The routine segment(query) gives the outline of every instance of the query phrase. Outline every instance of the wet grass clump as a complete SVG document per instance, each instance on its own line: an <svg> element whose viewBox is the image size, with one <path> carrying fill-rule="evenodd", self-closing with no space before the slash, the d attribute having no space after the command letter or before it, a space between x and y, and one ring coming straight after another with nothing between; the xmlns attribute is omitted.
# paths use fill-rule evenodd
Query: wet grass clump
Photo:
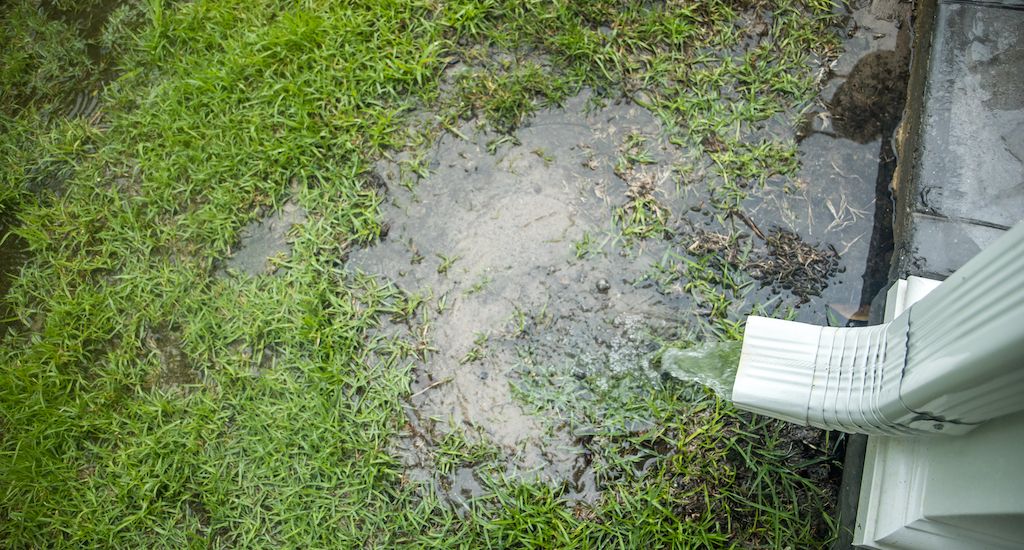
<svg viewBox="0 0 1024 550"><path fill-rule="evenodd" d="M567 507L558 498L563 491L545 484L517 483L492 478L492 495L477 501L477 513L488 520L483 530L493 545L505 547L642 547L754 547L819 546L835 528L820 506L831 513L832 505L810 501L835 498L833 494L823 494L819 483L830 476L831 463L821 456L835 451L836 441L815 430L804 432L780 422L741 415L709 395L695 403L689 389L674 388L651 393L641 404L648 408L650 424L634 431L604 430L580 436L583 460L594 466L598 482L604 489L596 504Z"/></svg>
<svg viewBox="0 0 1024 550"><path fill-rule="evenodd" d="M576 509L565 502L562 487L500 479L462 515L406 478L390 447L404 425L412 359L429 347L377 329L423 315L422 298L345 268L346 254L388 232L377 211L387 189L366 177L376 159L406 150L414 175L430 169L416 154L431 137L469 116L506 135L536 109L588 86L643 102L672 124L678 141L713 144L722 179L730 185L759 178L752 167L787 159L785 147L737 141L735 131L813 93L814 80L805 67L809 52L828 48L829 3L547 3L498 0L340 2L314 5L224 0L104 3L102 22L73 23L70 4L15 0L0 8L0 217L7 215L29 254L4 297L10 324L0 324L0 535L10 547L271 546L305 547L694 545L821 546L831 537L828 497L806 472L811 460L776 437L781 427L743 418L714 399L690 406L665 389L642 402L657 427L640 432L601 435L601 459L607 466L601 501ZM223 265L239 243L243 227L292 200L307 217L293 228L291 254L276 259L277 275L224 274ZM439 453L438 475L493 459L490 446L450 440ZM660 224L656 196L638 187L622 225ZM770 13L755 49L724 56L744 42L749 12ZM84 92L100 99L88 116L67 116L75 97ZM471 72L452 81L445 69L457 61Z"/></svg>

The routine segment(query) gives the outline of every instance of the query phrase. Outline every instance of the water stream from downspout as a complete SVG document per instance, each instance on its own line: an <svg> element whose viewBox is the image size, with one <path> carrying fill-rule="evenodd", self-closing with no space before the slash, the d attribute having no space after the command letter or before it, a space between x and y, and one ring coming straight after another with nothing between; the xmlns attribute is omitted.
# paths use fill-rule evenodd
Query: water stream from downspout
<svg viewBox="0 0 1024 550"><path fill-rule="evenodd" d="M680 381L697 383L711 389L722 398L727 400L731 399L732 388L735 380L742 348L742 342L726 341L728 342L709 342L687 349L670 349L662 356L662 371Z"/></svg>

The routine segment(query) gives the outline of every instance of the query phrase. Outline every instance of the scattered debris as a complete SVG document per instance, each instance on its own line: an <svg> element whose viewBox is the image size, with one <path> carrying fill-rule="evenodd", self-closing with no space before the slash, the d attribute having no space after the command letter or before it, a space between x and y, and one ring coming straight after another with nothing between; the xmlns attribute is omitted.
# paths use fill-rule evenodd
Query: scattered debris
<svg viewBox="0 0 1024 550"><path fill-rule="evenodd" d="M747 265L748 272L755 278L769 283L778 288L789 290L803 302L807 301L810 296L818 296L827 285L829 278L837 271L839 263L839 254L831 244L823 249L812 246L804 241L795 233L777 227L767 236L767 255L752 261Z"/></svg>
<svg viewBox="0 0 1024 550"><path fill-rule="evenodd" d="M698 231L693 234L691 243L686 249L689 254L695 256L714 255L717 260L744 270L752 277L778 290L788 290L804 304L811 296L819 296L839 267L839 254L831 243L823 248L810 245L796 233L775 227L767 236L756 230L759 235L764 235L765 248L754 248L748 252L741 239L735 236L708 231ZM757 228L745 214L741 217L752 229Z"/></svg>

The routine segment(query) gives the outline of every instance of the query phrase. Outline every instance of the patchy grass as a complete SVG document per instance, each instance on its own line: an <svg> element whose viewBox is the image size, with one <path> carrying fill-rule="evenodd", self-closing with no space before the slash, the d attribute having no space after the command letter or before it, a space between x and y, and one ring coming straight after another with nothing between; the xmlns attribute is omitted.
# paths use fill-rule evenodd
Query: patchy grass
<svg viewBox="0 0 1024 550"><path fill-rule="evenodd" d="M389 446L405 421L401 401L409 395L409 363L430 344L381 335L380 324L424 315L421 298L343 268L347 251L380 238L382 188L365 176L376 158L406 149L408 173L424 175L423 143L461 118L476 117L506 135L541 105L556 103L584 86L634 97L660 114L680 141L714 149L722 180L737 183L760 178L765 166L791 171L791 152L778 144L729 145L736 131L808 98L815 88L806 57L829 48L829 3L781 1L770 3L548 3L505 0L399 1L289 4L261 1L125 2L111 12L100 29L76 12L99 5L13 0L0 9L0 205L31 253L4 299L17 318L0 340L0 534L9 546L270 546L313 547L464 546L822 546L831 536L828 501L807 475L809 451L789 448L778 424L747 418L710 399L691 405L667 387L631 403L656 425L640 434L609 433L592 444L606 465L602 500L590 509L572 508L562 500L563 488L498 479L464 518L406 480ZM217 276L243 226L292 199L308 213L277 276ZM437 463L441 470L488 460L488 447L460 446L452 439ZM739 50L749 10L772 11L759 47ZM74 96L83 90L100 92L99 110L85 118L63 116ZM643 205L624 212L658 228L658 211ZM445 69L457 60L470 71L452 79Z"/></svg>
<svg viewBox="0 0 1024 550"><path fill-rule="evenodd" d="M823 534L835 531L830 519L835 495L822 490L817 482L829 476L829 455L837 442L827 434L740 414L714 397L690 386L669 385L652 392L650 384L639 384L630 395L622 391L619 402L601 399L566 402L561 412L592 429L581 436L587 459L593 463L602 492L597 504L570 509L558 504L559 489L544 485L493 481L494 494L477 502L477 513L488 519L484 526L500 546L659 547L819 547L824 543Z"/></svg>
<svg viewBox="0 0 1024 550"><path fill-rule="evenodd" d="M485 332L479 332L474 335L473 345L470 350L465 354L461 360L462 364L476 362L487 356L487 345L489 338L489 334Z"/></svg>
<svg viewBox="0 0 1024 550"><path fill-rule="evenodd" d="M454 473L456 469L477 466L498 460L500 453L499 449L484 438L478 437L473 441L461 430L453 429L440 440L434 452L434 464L436 472L442 476L449 476Z"/></svg>

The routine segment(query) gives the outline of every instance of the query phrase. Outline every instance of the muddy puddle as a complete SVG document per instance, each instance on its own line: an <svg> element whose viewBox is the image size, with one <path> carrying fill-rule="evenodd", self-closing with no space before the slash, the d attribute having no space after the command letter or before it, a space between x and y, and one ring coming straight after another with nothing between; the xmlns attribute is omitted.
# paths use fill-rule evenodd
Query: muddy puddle
<svg viewBox="0 0 1024 550"><path fill-rule="evenodd" d="M148 16L143 5L121 0L83 0L75 2L64 2L52 0L41 0L35 8L41 16L57 24L66 35L69 45L69 59L63 62L60 74L48 92L53 97L41 98L22 97L15 100L28 104L39 99L56 100L41 110L44 121L60 119L81 119L94 126L103 127L103 105L101 96L104 87L118 77L120 71L115 62L123 47L126 36L142 26ZM48 190L59 194L63 186L63 177L43 175L30 189L35 192Z"/></svg>
<svg viewBox="0 0 1024 550"><path fill-rule="evenodd" d="M822 96L808 108L802 126L775 125L762 131L799 142L800 171L796 177L770 178L764 188L748 189L740 215L726 216L712 208L711 182L702 177L707 157L669 143L655 115L628 101L599 103L587 91L558 108L542 110L494 151L495 136L476 131L472 123L440 138L431 152L431 172L410 190L400 185L401 175L396 164L382 163L377 171L390 189L382 213L391 230L381 243L352 253L347 267L375 274L426 298L415 326L386 329L414 332L432 348L414 367L412 394L405 405L408 423L397 446L410 479L425 482L457 504L482 493L485 483L471 464L435 476L439 442L454 431L497 446L506 475L564 484L569 499L592 500L601 485L584 443L591 434L647 429L641 397L662 381L656 354L667 343L715 338L709 318L738 321L759 303L767 314L789 311L799 320L822 324L864 321L867 305L884 280L891 211L887 189L893 161L889 139L902 105L879 104L903 99L896 23L876 16L866 5L849 18L847 50L824 80ZM703 256L735 263L743 283L722 312L692 289L685 264ZM655 200L665 228L643 238L622 237L623 210L637 193ZM644 162L623 167L623 157L642 154Z"/></svg>
<svg viewBox="0 0 1024 550"><path fill-rule="evenodd" d="M830 68L822 93L807 112L796 136L800 143L801 169L797 184L803 188L807 204L806 217L789 217L795 229L807 240L828 239L838 248L846 266L822 295L834 316L828 319L861 323L867 320L867 307L886 284L893 243L892 225L893 201L890 186L897 162L894 139L904 105L909 69L910 45L910 5L902 2L878 0L853 11L848 22L844 52ZM766 215L782 210L768 207ZM776 197L765 201L780 204ZM814 182L810 189L803 184Z"/></svg>
<svg viewBox="0 0 1024 550"><path fill-rule="evenodd" d="M407 291L431 294L425 326L435 351L417 368L408 410L412 429L401 443L407 466L426 481L432 472L429 445L452 429L483 435L500 447L517 474L553 481L587 477L579 471L575 436L567 426L553 426L512 396L524 365L556 366L575 380L593 376L596 369L612 375L637 369L658 349L658 337L673 336L687 301L681 297L666 297L652 288L636 288L633 283L643 278L654 256L647 252L632 254L604 241L613 240L613 208L627 186L613 171L621 142L633 133L659 134L659 126L651 114L635 105L621 104L594 108L585 94L568 102L563 109L544 110L516 134L520 145L502 147L494 156L486 151L492 136L482 135L468 141L451 135L443 136L435 150L431 175L409 192L394 185L383 215L392 225L387 240L352 255L348 267L384 276ZM479 490L477 480L455 478L452 492ZM672 148L667 143L654 143L651 153L670 163ZM384 179L396 182L397 172L382 166ZM471 126L463 134L474 135Z"/></svg>
<svg viewBox="0 0 1024 550"><path fill-rule="evenodd" d="M89 69L100 74L109 68L104 66L111 45L105 40L104 33L106 27L114 14L126 3L122 0L81 0L69 3L51 0L42 0L41 5L41 10L47 17L62 21L77 33L84 43L87 56L94 66ZM114 16L118 19L124 19L125 12Z"/></svg>

